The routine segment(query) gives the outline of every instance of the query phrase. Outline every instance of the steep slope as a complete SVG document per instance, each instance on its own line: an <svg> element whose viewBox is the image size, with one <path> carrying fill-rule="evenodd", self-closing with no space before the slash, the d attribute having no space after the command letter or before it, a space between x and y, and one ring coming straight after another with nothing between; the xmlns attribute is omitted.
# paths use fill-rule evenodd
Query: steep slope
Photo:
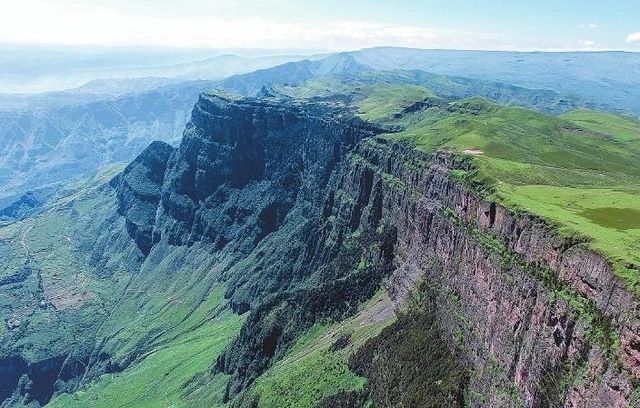
<svg viewBox="0 0 640 408"><path fill-rule="evenodd" d="M59 389L74 388L77 383L77 376L86 361L96 329L113 304L114 294L122 290L129 272L123 265L135 265L135 258L127 257L126 246L131 246L129 238L122 240L123 223L113 216L115 195L106 194L102 185L122 168L113 168L79 184L68 186L58 199L38 216L9 224L1 228L2 274L0 281L0 306L3 318L0 346L0 365L2 369L2 384L0 398L6 403L44 405L54 392L54 384L57 380ZM101 268L94 260L106 251L112 259L108 268Z"/></svg>
<svg viewBox="0 0 640 408"><path fill-rule="evenodd" d="M482 198L487 190L473 191L486 183L476 184L484 172L481 161L459 158L448 153L422 155L397 145L368 141L361 144L352 154L340 191L351 192L332 205L336 209L361 200L363 191L368 191L368 210L382 215L378 222L392 224L398 232L396 267L387 284L392 295L402 294L422 278L427 282L427 302L450 349L464 364L468 382L464 387L464 402L472 406L537 406L541 405L598 406L606 403L621 407L636 404L638 396L636 387L638 360L634 344L638 336L638 322L633 311L637 302L633 282L625 282L614 265L597 253L579 239L559 235L550 224L526 213L514 213L496 203ZM260 310L261 320L249 318L246 324L255 326L242 333L218 368L250 380L257 362L269 357L255 342L266 322L279 321L278 337L283 338L291 322L284 323L276 317L280 313ZM478 135L482 138L521 122L526 115L533 115L533 120L522 128L543 153L547 144L572 152L581 134L562 135L554 119L528 112L506 109L514 118L504 117L498 126ZM372 376L367 394L379 405L396 404L401 399L411 406L412 382L403 384L399 377L385 384L383 372L391 367L396 351L386 355L380 367L362 368L357 357L352 363L354 371ZM452 120L460 122L455 111L478 116L478 122L491 124L497 107L481 100L452 105ZM257 381L254 393L235 401L241 405L278 406L269 396L274 391ZM449 147L462 153L473 150L470 146L450 144L428 138L433 144L431 149ZM380 225L368 224L366 216L359 225L363 235ZM455 135L469 133L463 129L451 128L447 133L455 141ZM432 359L419 368L427 373L435 369ZM605 136L599 142L602 148L617 146ZM409 338L412 332L394 325L388 336L401 329ZM374 356L387 351L371 342ZM343 396L332 401L358 401L356 397ZM420 325L417 332L428 339L427 328ZM367 174L373 174L373 183L365 182ZM306 310L303 304L296 303L297 311ZM396 388L395 397L390 397L390 387ZM237 382L232 382L230 390L232 396ZM505 138L509 135L497 133L495 137ZM369 190L371 184L382 189Z"/></svg>
<svg viewBox="0 0 640 408"><path fill-rule="evenodd" d="M218 94L201 94L178 149L156 142L108 184L68 194L36 217L2 227L3 241L9 243L0 288L8 294L20 290L22 303L3 303L13 313L1 332L3 364L12 362L12 382L2 390L7 406L51 400L50 406L367 406L437 406L445 401L450 406L634 406L638 401L640 323L637 316L638 298L603 248L563 234L534 208L514 212L500 183L518 186L512 166L488 173L499 160L548 165L585 170L586 157L617 157L621 164L604 175L632 186L637 163L632 144L621 150L615 135L591 134L577 123L478 99L449 102L411 84L387 85L346 98L239 98ZM47 354L48 319L62 319L75 316L65 335L60 334ZM79 277L58 271L79 270L72 265L49 265L55 259L87 259ZM65 278L67 287L85 281L91 290L78 290L58 301ZM50 257L66 245L60 234L70 237L68 258ZM595 153L589 144L597 141L602 148ZM573 152L575 160L565 163L566 152ZM46 245L34 246L32 233ZM531 147L538 154L519 154ZM90 336L77 336L79 326Z"/></svg>

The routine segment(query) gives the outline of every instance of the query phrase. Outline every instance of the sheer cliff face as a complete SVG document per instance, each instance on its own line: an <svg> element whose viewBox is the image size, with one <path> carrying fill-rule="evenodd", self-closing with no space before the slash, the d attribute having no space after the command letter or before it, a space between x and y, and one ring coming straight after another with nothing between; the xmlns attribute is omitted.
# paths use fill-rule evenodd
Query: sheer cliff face
<svg viewBox="0 0 640 408"><path fill-rule="evenodd" d="M227 281L227 295L236 313L252 310L238 338L216 364L216 370L233 374L229 389L229 398L242 390L285 353L300 332L323 318L339 319L353 312L347 304L357 304L372 295L378 285L384 285L400 307L420 280L428 284L435 306L435 320L444 342L469 375L465 396L471 406L627 406L637 402L636 383L640 369L637 311L638 303L616 278L605 260L576 241L561 237L540 219L511 211L481 198L470 185L451 176L451 170L471 170L471 162L442 152L431 156L374 137L374 130L325 106L249 100L233 100L203 94L197 104L181 145L168 159L159 200L153 225L138 228L139 232L153 229L151 258L167 245L200 245L218 258L216 279ZM358 272L353 266L364 258L374 266Z"/></svg>
<svg viewBox="0 0 640 408"><path fill-rule="evenodd" d="M501 206L483 200L469 188L449 178L450 170L469 166L444 153L422 158L410 149L370 140L362 143L354 153L358 158L350 171L352 181L358 180L358 173L376 169L381 176L383 217L390 217L398 228L397 267L390 277L388 285L392 294L401 301L418 279L425 279L435 297L437 322L451 350L467 368L469 375L467 390L468 400L472 406L631 406L638 403L637 385L639 362L637 348L637 303L613 274L608 264L598 255L569 239L562 238L542 221L527 215L516 215ZM358 190L352 186L345 191Z"/></svg>
<svg viewBox="0 0 640 408"><path fill-rule="evenodd" d="M31 381L47 389L42 404L53 394L88 382L104 372L125 370L161 344L162 335L180 336L181 323L189 320L215 287L223 284L225 301L238 314L249 312L237 338L213 364L213 371L231 374L225 398L230 400L251 386L256 379L287 353L300 334L316 323L340 320L352 315L383 286L400 309L406 307L411 293L425 286L434 315L406 324L379 344L394 345L403 334L437 333L448 354L465 370L453 402L463 397L469 406L595 406L627 407L638 403L637 382L640 378L640 343L636 299L625 291L604 260L575 241L561 237L540 219L516 213L481 198L469 182L456 175L472 169L472 161L441 152L431 155L375 137L378 130L330 105L273 100L239 99L202 94L195 107L179 149L155 142L101 191L105 222L91 229L86 222L75 227L74 240L81 240L99 279L106 279L125 264L130 266L120 292L114 287L108 312L91 322L92 337L77 359L79 369L62 359L42 375L22 361L15 365L10 386L0 389L2 397L26 395L24 383ZM375 404L385 406L388 384L372 376L368 391ZM417 373L434 369L430 358L407 361L405 369ZM56 347L62 357L74 341L61 339ZM48 367L45 358L28 362L33 367ZM18 342L8 346L7 356L19 353ZM354 361L353 371L371 375ZM172 307L165 299L179 299L180 307Z"/></svg>
<svg viewBox="0 0 640 408"><path fill-rule="evenodd" d="M154 243L164 240L174 245L189 245L202 240L227 257L228 295L237 311L253 310L238 339L215 366L234 375L231 394L242 389L286 351L296 333L323 316L341 316L349 311L333 312L341 307L316 297L314 306L301 299L313 297L310 281L330 293L336 279L346 279L346 286L362 281L343 264L363 257L362 240L349 249L348 238L355 230L378 248L367 255L378 263L393 258L393 267L382 267L370 277L375 283L382 279L400 306L421 279L433 288L438 326L452 352L469 371L468 398L472 405L579 406L607 403L622 407L635 401L634 385L639 371L637 301L623 288L604 259L570 239L562 238L542 221L525 214L517 215L478 196L470 186L449 176L451 169L470 169L470 162L441 153L431 156L375 138L364 125L319 106L282 104L253 100L234 101L212 96L201 96L180 149L170 158L154 229ZM310 311L306 320L282 316L283 304L296 304L296 312ZM355 288L343 290L344 297L360 301ZM381 226L395 231L393 237L380 237ZM263 303L262 297L271 293L279 296ZM383 254L393 247L393 257Z"/></svg>
<svg viewBox="0 0 640 408"><path fill-rule="evenodd" d="M165 235L170 244L189 244L202 240L215 243L222 248L228 241L250 237L256 242L277 228L295 202L315 204L320 200L334 168L359 139L371 134L361 122L340 120L340 112L313 105L301 106L253 100L232 101L220 97L203 95L196 105L179 149L170 161L163 189L161 211L156 228L156 240ZM243 219L255 215L259 217L260 231L237 231L235 227L247 224Z"/></svg>

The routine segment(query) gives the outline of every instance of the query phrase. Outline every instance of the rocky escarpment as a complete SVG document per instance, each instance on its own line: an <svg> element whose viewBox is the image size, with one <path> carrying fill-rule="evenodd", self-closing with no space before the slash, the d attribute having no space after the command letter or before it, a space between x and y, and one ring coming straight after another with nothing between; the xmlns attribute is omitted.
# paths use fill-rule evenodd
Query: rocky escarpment
<svg viewBox="0 0 640 408"><path fill-rule="evenodd" d="M117 194L118 210L125 218L129 234L137 243L145 259L140 273L127 288L128 295L118 307L124 310L143 306L151 313L157 293L168 288L182 288L192 278L178 266L194 258L211 265L196 284L206 292L222 281L226 287L225 296L235 313L252 311L234 347L218 362L218 369L237 372L229 389L230 396L244 388L283 354L302 331L322 319L338 320L356 311L359 302L371 297L391 267L395 230L391 228L361 234L358 227L361 210L345 208L340 215L331 216L336 187L344 161L360 140L375 135L379 130L330 105L248 99L237 100L218 95L202 95L195 107L182 143L175 151L161 144L154 144L110 184ZM153 345L162 327L139 339L119 338L129 333L120 322L113 322L115 334L92 353L120 356L107 364L125 368ZM177 267L157 279L167 258ZM370 198L364 192L354 207L364 208ZM203 299L195 297L181 302L197 307ZM136 342L129 351L123 352L121 343ZM89 371L93 377L103 371L98 367ZM187 247L188 257L174 254ZM169 311L160 303L158 314Z"/></svg>
<svg viewBox="0 0 640 408"><path fill-rule="evenodd" d="M118 213L125 217L127 230L144 256L148 254L152 245L152 227L154 223L165 173L170 155L175 150L169 145L162 142L154 142L130 164L126 167L124 171L110 182L111 186L117 191L118 203Z"/></svg>
<svg viewBox="0 0 640 408"><path fill-rule="evenodd" d="M400 305L420 279L427 282L435 299L436 322L450 349L465 366L469 376L465 399L471 406L600 406L607 404L623 407L637 403L637 368L635 341L637 318L634 314L635 300L613 273L610 265L601 257L573 238L563 238L548 224L534 216L513 213L498 204L484 200L459 173L473 172L470 163L445 153L430 156L418 153L409 147L382 141L368 140L362 142L349 156L338 172L334 189L329 191L325 211L327 219L342 219L365 235L385 225L394 227L397 232L395 255L396 270L388 278L388 288ZM246 343L257 334L250 327L259 327L266 319L255 318L264 311L260 308L247 323ZM227 360L223 364L229 372L246 373L247 367ZM230 355L244 348L241 336ZM257 356L250 353L238 359L248 361ZM266 337L280 339L282 329Z"/></svg>
<svg viewBox="0 0 640 408"><path fill-rule="evenodd" d="M637 403L637 332L636 301L615 276L606 260L574 239L561 237L546 222L526 214L517 214L482 198L472 183L473 163L444 152L429 156L404 145L373 138L375 130L329 106L258 100L236 100L203 94L195 108L181 147L169 157L153 228L151 257L166 244L176 246L203 245L216 256L215 275L227 283L227 297L236 313L251 312L237 339L217 361L214 370L232 374L226 397L232 399L286 353L299 334L316 322L341 319L354 312L358 304L371 296L383 281L400 307L423 280L433 301L433 317L440 336L465 371L464 402L472 406L596 406L608 403L621 407ZM372 378L371 396L383 395ZM415 370L431 368L418 365Z"/></svg>
<svg viewBox="0 0 640 408"><path fill-rule="evenodd" d="M376 133L376 129L328 105L285 103L260 100L231 100L221 96L203 95L196 106L182 144L169 161L154 230L154 241L159 245L205 245L218 259L216 269L227 284L226 296L237 313L252 312L234 347L218 361L217 369L235 373L229 391L231 396L249 384L277 358L285 353L299 333L321 319L339 319L355 311L359 301L365 300L375 292L385 269L389 269L395 233L393 229L357 235L359 214L331 215L336 187L343 162L359 141ZM375 259L371 267L355 269L363 255ZM369 197L363 194L357 207L364 207Z"/></svg>
<svg viewBox="0 0 640 408"><path fill-rule="evenodd" d="M616 278L607 262L576 239L560 237L546 222L526 214L518 214L483 198L473 180L473 162L445 152L429 155L375 136L380 131L330 103L313 103L267 99L239 99L206 94L199 98L179 149L156 142L107 185L94 191L103 215L100 223L84 221L71 237L103 278L119 278L121 293L108 308L74 359L48 362L47 376L30 375L40 367L12 357L11 386L0 388L2 397L42 404L58 392L89 384L103 373L124 370L183 335L216 319L218 308L202 312L214 287L224 292L224 304L246 319L236 338L212 364L212 372L230 374L223 400L237 406L251 405L244 392L290 350L300 335L315 324L339 321L353 314L383 286L400 309L409 308L409 313L364 346L349 362L353 371L369 378L367 388L326 398L321 404L359 406L369 399L377 406L445 400L453 406L633 406L638 403L637 301ZM420 293L424 304L415 310L408 304L412 293ZM37 274L27 270L15 279L30 279ZM40 380L46 384L46 393L39 392ZM400 377L389 382L389 371ZM97 231L91 240L81 235ZM418 349L421 358L409 358Z"/></svg>
<svg viewBox="0 0 640 408"><path fill-rule="evenodd" d="M356 192L346 202L368 188L360 182L364 174L374 174L373 184L381 187L373 193L379 201L383 220L397 227L396 269L389 278L388 288L400 302L419 280L424 280L434 296L436 321L451 350L465 366L470 376L465 401L472 406L632 406L638 403L637 314L637 302L615 275L607 261L574 239L561 237L551 226L533 216L514 213L495 203L482 199L462 174L473 172L469 162L444 153L429 156L416 153L413 149L382 141L367 140L351 154L341 191ZM363 218L361 228L372 228Z"/></svg>
<svg viewBox="0 0 640 408"><path fill-rule="evenodd" d="M321 106L277 103L254 100L235 101L218 96L202 95L194 108L191 121L187 126L182 144L170 161L163 188L162 203L156 226L154 241L158 242L163 236L171 244L190 244L203 240L214 243L216 248L224 248L227 242L249 239L248 249L278 227L294 204L319 201L335 167L359 139L372 134L373 130L360 121L340 117L341 111ZM252 231L243 231L241 225L251 225Z"/></svg>

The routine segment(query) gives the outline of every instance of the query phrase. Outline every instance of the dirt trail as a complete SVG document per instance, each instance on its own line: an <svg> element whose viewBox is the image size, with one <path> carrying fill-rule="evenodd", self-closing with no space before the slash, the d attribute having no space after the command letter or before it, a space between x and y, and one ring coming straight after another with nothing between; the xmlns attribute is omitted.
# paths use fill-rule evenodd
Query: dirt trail
<svg viewBox="0 0 640 408"><path fill-rule="evenodd" d="M22 236L21 240L21 244L25 252L26 257L28 258L29 256L29 247L27 243L27 237L29 233L34 227L32 224L24 233Z"/></svg>

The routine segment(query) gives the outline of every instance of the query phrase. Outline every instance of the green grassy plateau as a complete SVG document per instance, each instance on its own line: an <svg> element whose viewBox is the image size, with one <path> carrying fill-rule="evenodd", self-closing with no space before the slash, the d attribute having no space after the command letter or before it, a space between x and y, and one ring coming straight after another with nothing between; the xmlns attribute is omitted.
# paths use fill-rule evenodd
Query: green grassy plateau
<svg viewBox="0 0 640 408"><path fill-rule="evenodd" d="M613 264L616 272L636 294L640 294L640 166L640 121L605 113L586 111L576 111L557 118L522 108L503 106L480 98L472 98L447 104L447 108L435 107L414 114L408 113L400 120L407 124L403 131L385 136L393 140L408 140L424 151L446 150L471 157L480 171L473 177L492 189L492 198L512 209L525 211L542 217L555 224L567 235L576 234L588 238L590 246L605 255ZM393 113L391 109L386 112L377 111L373 119L385 122ZM360 106L360 113L363 118L372 119L367 103ZM409 94L415 94L415 89L408 89Z"/></svg>
<svg viewBox="0 0 640 408"><path fill-rule="evenodd" d="M418 85L404 83L406 74L383 73L374 78L367 73L355 78L326 78L314 79L295 88L283 87L283 93L295 97L327 96L333 93L345 96L362 119L387 126L394 130L383 137L388 139L410 141L423 151L447 150L471 158L478 167L477 174L467 175L487 187L491 198L514 210L535 214L558 226L559 230L566 235L579 235L589 241L588 245L601 253L611 261L617 274L625 281L633 292L640 295L640 121L630 117L588 110L578 110L558 116L552 116L528 109L500 104L478 97L449 101ZM443 77L431 83L442 91L460 85L448 84Z"/></svg>

